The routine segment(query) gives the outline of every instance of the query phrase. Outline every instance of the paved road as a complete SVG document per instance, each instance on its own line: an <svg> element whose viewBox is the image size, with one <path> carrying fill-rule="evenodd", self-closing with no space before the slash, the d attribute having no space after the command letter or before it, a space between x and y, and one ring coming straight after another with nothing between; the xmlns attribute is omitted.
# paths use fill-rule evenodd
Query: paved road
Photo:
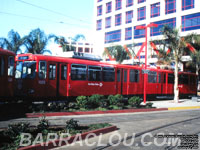
<svg viewBox="0 0 200 150"><path fill-rule="evenodd" d="M101 122L107 122L111 123L119 128L119 130L102 136L103 137L96 137L82 142L78 142L72 145L61 147L56 150L63 150L67 149L74 150L78 149L85 150L98 150L102 149L109 150L116 150L120 149L131 150L135 150L139 149L144 150L150 149L151 150L158 150L163 149L167 150L174 149L178 149L176 145L178 144L177 138L165 139L167 138L158 138L152 137L158 134L163 133L166 135L173 134L182 134L186 135L195 134L200 134L200 110L188 110L186 111L176 111L156 112L146 113L130 114L114 115L104 116L104 115L96 117L79 117L77 118L82 124L90 122L92 123ZM124 138L125 140L124 142L120 142L120 138ZM87 146L87 143L91 144L93 146ZM109 146L113 144L117 146ZM169 144L174 141L174 144ZM98 143L102 144L99 147ZM55 119L61 119L60 117Z"/></svg>
<svg viewBox="0 0 200 150"><path fill-rule="evenodd" d="M170 133L175 134L180 133L188 135L189 134L200 134L200 110L183 110L181 111L168 111L152 112L144 113L122 114L117 114L95 115L93 116L89 115L85 116L63 117L47 117L52 125L64 125L66 121L71 118L75 118L75 119L79 120L80 124L107 122L117 126L120 130L110 133L106 134L100 137L96 137L80 143L76 143L72 145L56 148L59 150L66 149L75 150L79 149L84 150L97 150L101 149L110 150L118 149L135 150L139 149L143 150L150 149L154 150L165 149L177 149L177 147L170 147L170 145L164 144L162 146L162 138L158 139L150 136L153 136L159 133L163 133L168 134ZM0 122L0 127L6 127L9 123L24 122L24 121L29 122L33 125L37 125L39 118L30 119L32 118L20 118L15 120L4 121ZM125 144L119 141L120 137L125 139L130 138L127 140L125 140ZM156 142L161 143L160 146L155 145L155 139L157 139ZM87 147L87 143L92 144L92 146ZM107 144L115 144L118 146L111 146ZM98 143L103 144L103 147L98 145ZM137 136L134 139L134 134ZM134 140L134 143L130 143ZM150 146L145 146L145 144L148 145ZM124 145L128 144L128 146Z"/></svg>

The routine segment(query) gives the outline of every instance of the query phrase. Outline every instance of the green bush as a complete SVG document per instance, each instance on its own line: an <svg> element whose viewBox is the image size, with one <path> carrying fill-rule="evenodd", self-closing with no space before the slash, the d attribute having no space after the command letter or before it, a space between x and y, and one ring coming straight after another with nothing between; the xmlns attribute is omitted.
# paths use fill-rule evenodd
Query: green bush
<svg viewBox="0 0 200 150"><path fill-rule="evenodd" d="M140 105L142 101L141 102L140 97L134 96L129 99L128 100L129 105L131 105L133 107L140 107Z"/></svg>
<svg viewBox="0 0 200 150"><path fill-rule="evenodd" d="M73 119L69 119L71 120L66 121L66 129L70 131L73 130L77 129L79 126L78 121Z"/></svg>
<svg viewBox="0 0 200 150"><path fill-rule="evenodd" d="M12 139L16 139L19 135L20 136L21 133L25 133L29 131L29 128L30 124L28 123L21 122L14 124L10 124L8 125L8 129L5 134L10 138Z"/></svg>
<svg viewBox="0 0 200 150"><path fill-rule="evenodd" d="M37 129L42 132L46 132L46 130L48 130L50 125L48 120L44 117L42 117L41 121L40 119L38 126L37 124Z"/></svg>
<svg viewBox="0 0 200 150"><path fill-rule="evenodd" d="M83 109L87 108L87 105L88 101L86 96L78 96L76 99L76 101L78 108L85 108Z"/></svg>
<svg viewBox="0 0 200 150"><path fill-rule="evenodd" d="M146 104L146 108L152 108L153 103L149 102L147 103Z"/></svg>
<svg viewBox="0 0 200 150"><path fill-rule="evenodd" d="M119 94L115 95L109 95L108 98L109 105L115 105L120 106L122 99L123 101L123 96Z"/></svg>
<svg viewBox="0 0 200 150"><path fill-rule="evenodd" d="M105 97L102 95L94 94L96 95L93 95L89 97L88 98L88 103L87 103L89 108L96 108L100 106L101 106L103 98Z"/></svg>

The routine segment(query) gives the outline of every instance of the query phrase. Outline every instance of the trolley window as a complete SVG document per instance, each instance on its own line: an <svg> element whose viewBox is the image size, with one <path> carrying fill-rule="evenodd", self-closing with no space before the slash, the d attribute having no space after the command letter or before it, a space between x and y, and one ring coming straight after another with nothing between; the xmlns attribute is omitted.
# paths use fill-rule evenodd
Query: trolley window
<svg viewBox="0 0 200 150"><path fill-rule="evenodd" d="M67 66L65 65L61 65L61 80L66 80L67 78Z"/></svg>
<svg viewBox="0 0 200 150"><path fill-rule="evenodd" d="M102 71L101 67L97 66L88 66L88 80L91 81L101 81L102 79Z"/></svg>
<svg viewBox="0 0 200 150"><path fill-rule="evenodd" d="M23 62L21 61L17 61L16 63L16 67L15 78L21 78L22 74L22 70Z"/></svg>
<svg viewBox="0 0 200 150"><path fill-rule="evenodd" d="M130 77L130 82L139 82L139 75L140 71L139 70L135 70L131 69L130 71L130 75L129 79Z"/></svg>
<svg viewBox="0 0 200 150"><path fill-rule="evenodd" d="M39 78L42 79L46 79L46 61L40 61L39 64Z"/></svg>
<svg viewBox="0 0 200 150"><path fill-rule="evenodd" d="M76 64L72 64L71 67L71 79L74 80L86 80L87 74L86 75L87 70L87 66L86 65Z"/></svg>
<svg viewBox="0 0 200 150"><path fill-rule="evenodd" d="M127 70L124 70L124 82L127 82Z"/></svg>
<svg viewBox="0 0 200 150"><path fill-rule="evenodd" d="M0 76L3 76L5 71L5 62L4 57L0 57Z"/></svg>
<svg viewBox="0 0 200 150"><path fill-rule="evenodd" d="M196 83L196 76L191 75L190 78L190 83L191 85L195 85Z"/></svg>
<svg viewBox="0 0 200 150"><path fill-rule="evenodd" d="M36 62L34 61L26 61L28 62L24 62L22 66L22 78L25 78L34 79L36 75Z"/></svg>
<svg viewBox="0 0 200 150"><path fill-rule="evenodd" d="M107 82L111 82L115 81L115 69L112 67L103 67L103 81Z"/></svg>
<svg viewBox="0 0 200 150"><path fill-rule="evenodd" d="M8 76L13 76L14 74L14 57L13 56L9 56L8 61Z"/></svg>
<svg viewBox="0 0 200 150"><path fill-rule="evenodd" d="M168 74L168 83L173 84L174 84L174 74Z"/></svg>
<svg viewBox="0 0 200 150"><path fill-rule="evenodd" d="M120 82L121 80L121 71L119 70L117 70L117 82Z"/></svg>
<svg viewBox="0 0 200 150"><path fill-rule="evenodd" d="M157 83L157 72L151 71L149 71L148 76L148 82L151 83Z"/></svg>
<svg viewBox="0 0 200 150"><path fill-rule="evenodd" d="M49 79L51 80L55 80L56 76L56 65L54 64L50 64L49 67Z"/></svg>
<svg viewBox="0 0 200 150"><path fill-rule="evenodd" d="M179 77L179 82L177 83L182 84L188 84L189 83L189 79L188 75L180 74Z"/></svg>
<svg viewBox="0 0 200 150"><path fill-rule="evenodd" d="M161 83L161 73L158 73L158 83Z"/></svg>

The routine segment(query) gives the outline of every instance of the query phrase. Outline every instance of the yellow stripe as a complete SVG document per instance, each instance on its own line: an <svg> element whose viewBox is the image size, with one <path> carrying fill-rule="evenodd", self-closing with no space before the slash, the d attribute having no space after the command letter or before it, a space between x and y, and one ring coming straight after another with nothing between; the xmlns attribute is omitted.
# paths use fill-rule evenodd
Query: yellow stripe
<svg viewBox="0 0 200 150"><path fill-rule="evenodd" d="M178 110L191 109L200 109L200 106L188 106L184 107L176 107L168 108L168 110Z"/></svg>

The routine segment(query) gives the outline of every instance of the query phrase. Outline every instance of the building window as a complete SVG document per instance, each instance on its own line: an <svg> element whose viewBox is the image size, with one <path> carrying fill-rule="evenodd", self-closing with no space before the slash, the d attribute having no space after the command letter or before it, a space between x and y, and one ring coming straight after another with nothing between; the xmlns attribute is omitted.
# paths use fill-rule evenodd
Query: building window
<svg viewBox="0 0 200 150"><path fill-rule="evenodd" d="M97 23L96 30L101 30L102 28L102 20L97 20Z"/></svg>
<svg viewBox="0 0 200 150"><path fill-rule="evenodd" d="M139 29L137 30L135 25L134 30L134 38L137 39L137 38L141 38L145 37L145 29ZM144 24L140 26L145 26L145 24Z"/></svg>
<svg viewBox="0 0 200 150"><path fill-rule="evenodd" d="M131 23L132 21L133 15L133 11L129 11L127 12L126 13L126 23Z"/></svg>
<svg viewBox="0 0 200 150"><path fill-rule="evenodd" d="M133 0L126 0L126 7L129 7L133 5Z"/></svg>
<svg viewBox="0 0 200 150"><path fill-rule="evenodd" d="M151 18L155 17L160 16L160 2L158 3L152 4L151 7Z"/></svg>
<svg viewBox="0 0 200 150"><path fill-rule="evenodd" d="M121 30L115 30L117 31L107 32L105 34L105 43L109 43L122 41L121 40Z"/></svg>
<svg viewBox="0 0 200 150"><path fill-rule="evenodd" d="M146 18L146 7L140 7L142 8L138 8L138 16L137 20L140 21L141 20L145 20Z"/></svg>
<svg viewBox="0 0 200 150"><path fill-rule="evenodd" d="M128 27L130 28L126 28L125 31L125 40L131 40L132 38L132 27Z"/></svg>
<svg viewBox="0 0 200 150"><path fill-rule="evenodd" d="M85 53L89 53L89 48L85 48Z"/></svg>
<svg viewBox="0 0 200 150"><path fill-rule="evenodd" d="M116 10L118 10L122 8L122 0L116 0Z"/></svg>
<svg viewBox="0 0 200 150"><path fill-rule="evenodd" d="M182 10L186 10L189 9L194 8L194 0L182 0Z"/></svg>
<svg viewBox="0 0 200 150"><path fill-rule="evenodd" d="M195 13L197 14L192 14L184 16L182 16L182 31L188 31L193 30L200 29L200 13Z"/></svg>
<svg viewBox="0 0 200 150"><path fill-rule="evenodd" d="M103 15L102 14L102 5L101 5L97 7L97 16Z"/></svg>
<svg viewBox="0 0 200 150"><path fill-rule="evenodd" d="M83 48L82 47L78 47L78 52L83 52Z"/></svg>
<svg viewBox="0 0 200 150"><path fill-rule="evenodd" d="M176 0L165 0L165 14L170 14L176 12Z"/></svg>
<svg viewBox="0 0 200 150"><path fill-rule="evenodd" d="M105 23L105 28L110 28L111 26L111 17L107 17Z"/></svg>
<svg viewBox="0 0 200 150"><path fill-rule="evenodd" d="M110 13L112 10L112 2L108 2L110 3L106 3L106 13Z"/></svg>
<svg viewBox="0 0 200 150"><path fill-rule="evenodd" d="M146 0L138 0L138 4L141 3L146 2Z"/></svg>
<svg viewBox="0 0 200 150"><path fill-rule="evenodd" d="M119 14L115 16L115 26L117 26L121 25L121 14Z"/></svg>
<svg viewBox="0 0 200 150"><path fill-rule="evenodd" d="M171 27L171 28L175 28L176 26L176 18L173 18L169 19L156 22L153 22L159 26L156 28L152 28L150 29L151 33L150 31L150 36L152 36L161 35L162 33L161 34L161 30L165 24L166 25L167 25Z"/></svg>

